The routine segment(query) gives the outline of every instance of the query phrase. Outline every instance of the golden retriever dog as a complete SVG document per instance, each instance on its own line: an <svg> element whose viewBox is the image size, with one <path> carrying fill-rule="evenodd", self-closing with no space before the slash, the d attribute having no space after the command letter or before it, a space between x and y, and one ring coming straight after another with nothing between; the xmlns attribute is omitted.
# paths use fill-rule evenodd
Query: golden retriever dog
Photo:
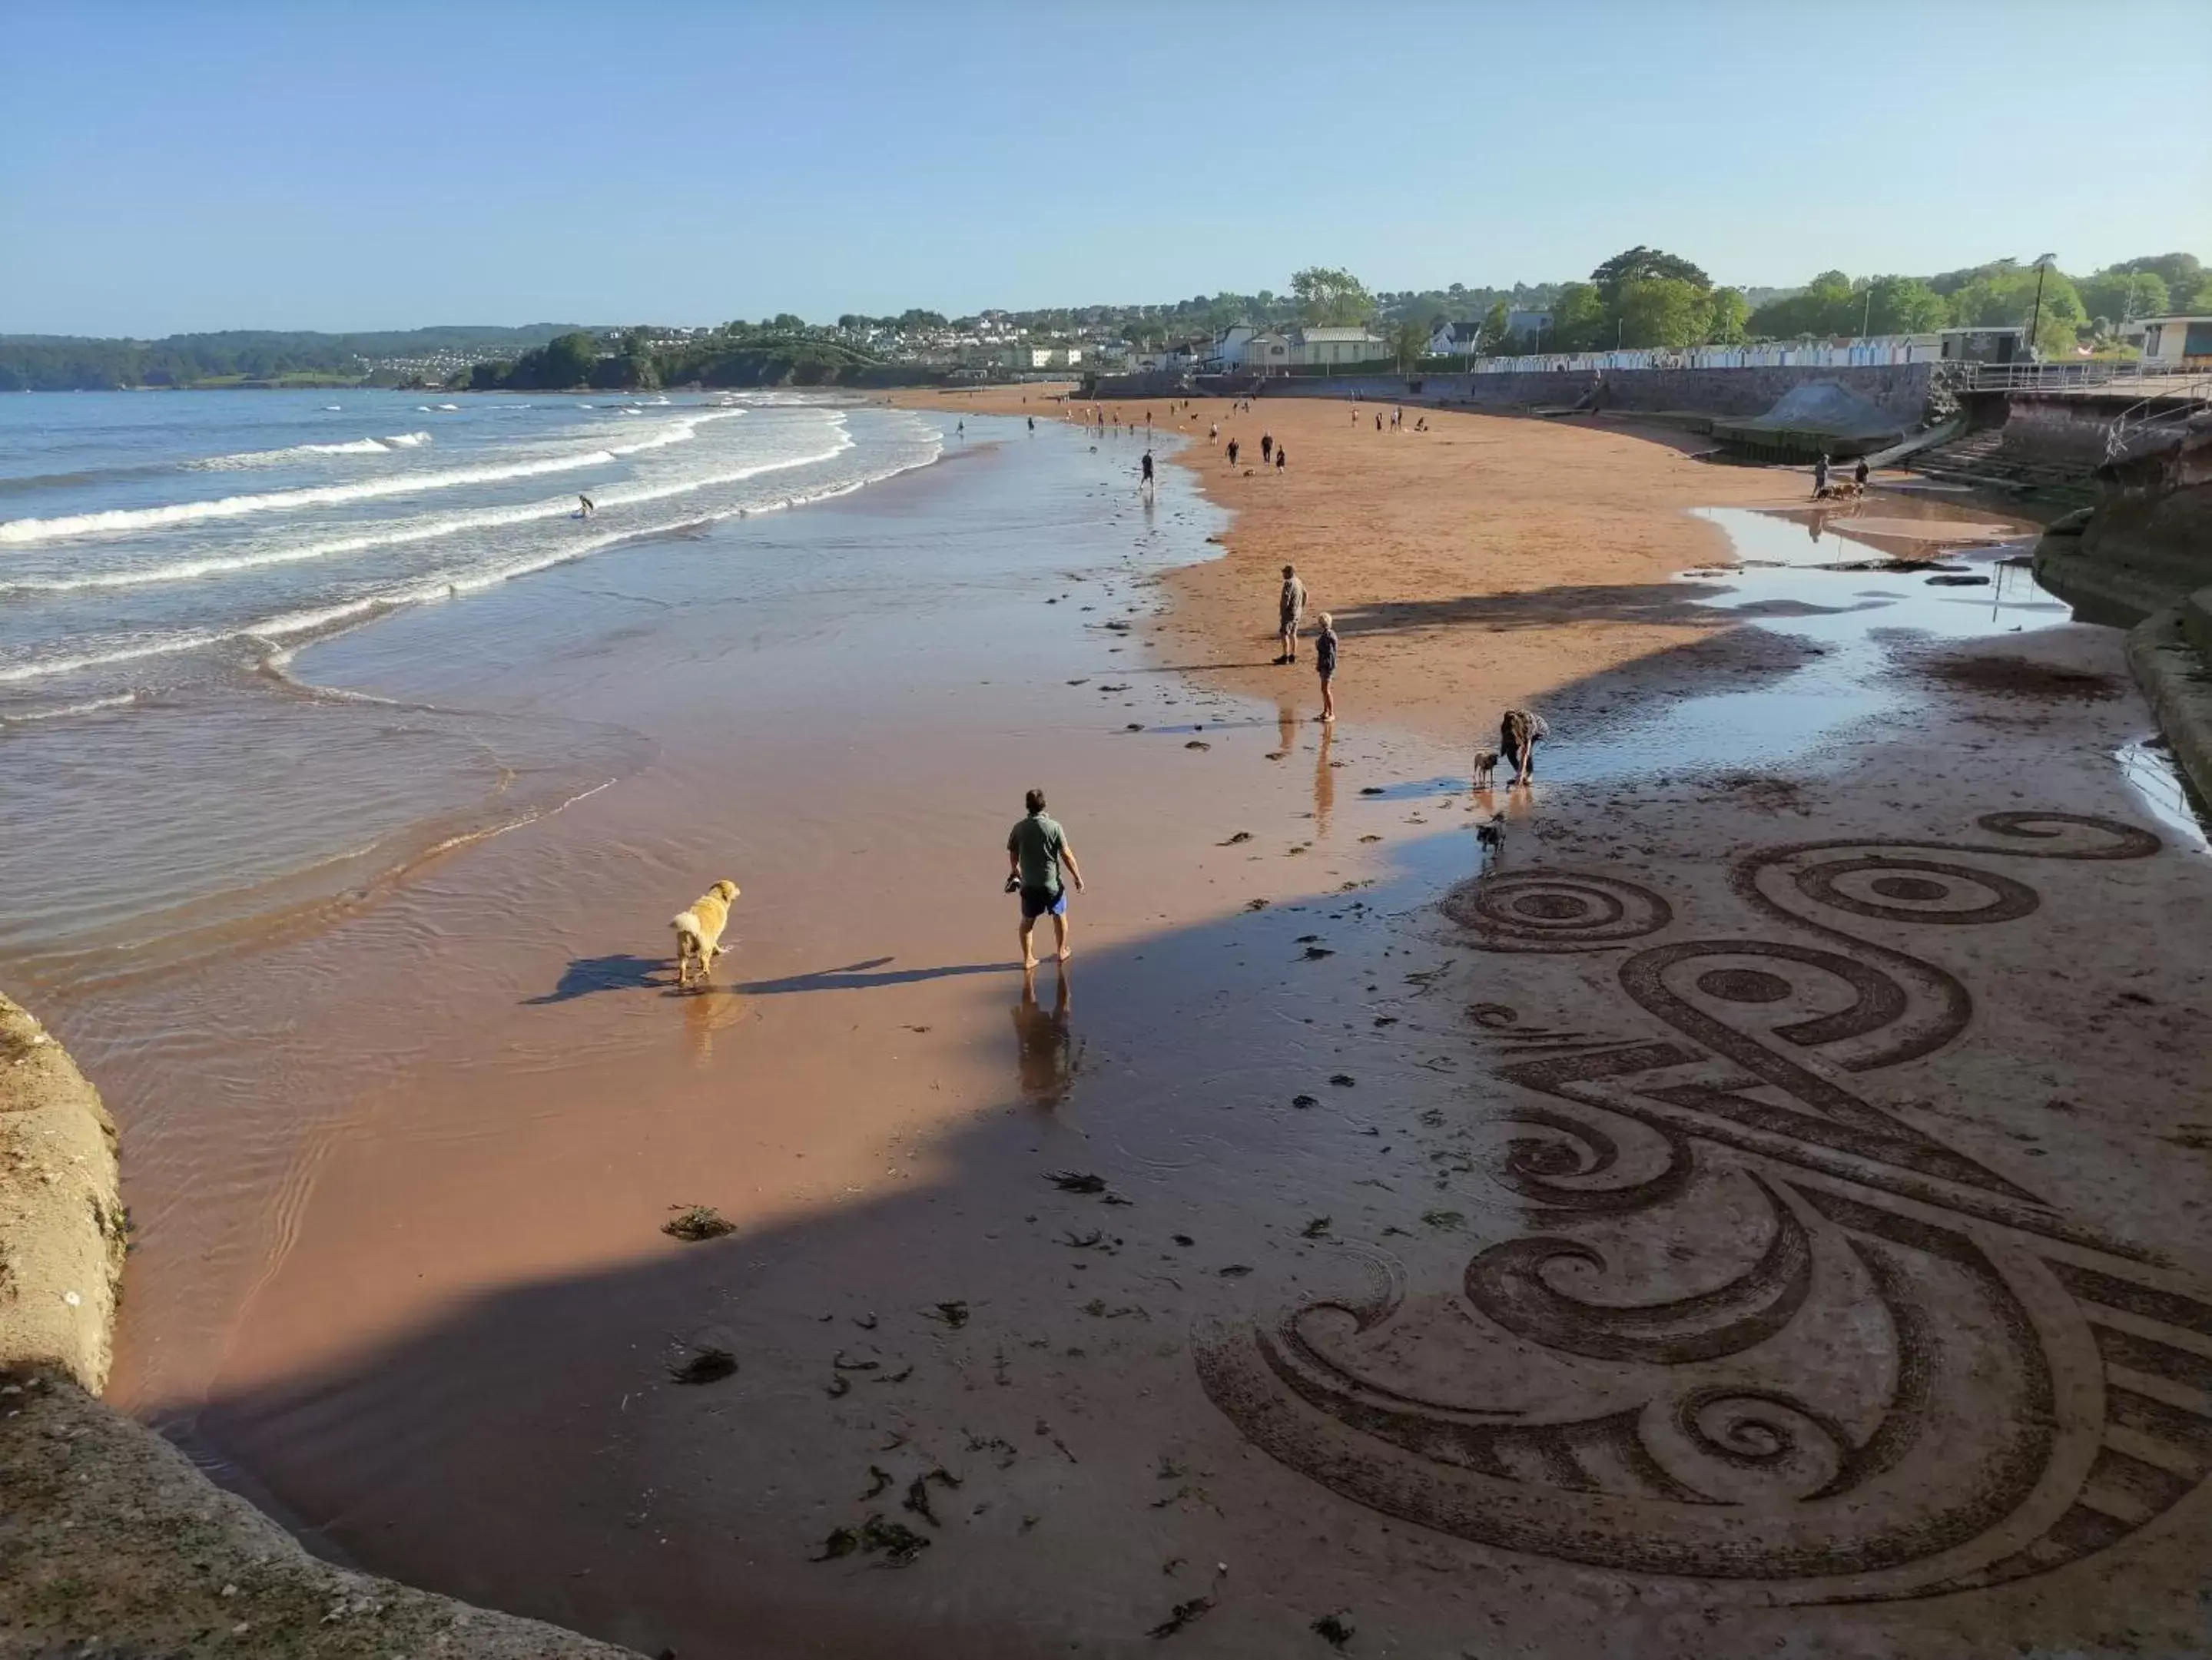
<svg viewBox="0 0 2212 1660"><path fill-rule="evenodd" d="M671 920L677 939L679 990L689 985L694 963L702 983L709 978L713 959L723 951L719 942L726 924L730 906L741 893L736 883L725 879L717 881L688 909Z"/></svg>
<svg viewBox="0 0 2212 1660"><path fill-rule="evenodd" d="M1476 789L1486 789L1492 786L1495 766L1498 759L1498 750L1486 748L1474 751L1473 783Z"/></svg>

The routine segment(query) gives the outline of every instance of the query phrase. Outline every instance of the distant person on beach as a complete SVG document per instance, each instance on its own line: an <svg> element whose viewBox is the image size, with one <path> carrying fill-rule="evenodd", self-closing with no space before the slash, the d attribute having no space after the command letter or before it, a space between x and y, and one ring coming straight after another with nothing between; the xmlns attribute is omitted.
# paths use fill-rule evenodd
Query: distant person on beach
<svg viewBox="0 0 2212 1660"><path fill-rule="evenodd" d="M1274 467L1279 475L1286 468L1286 447L1279 443L1275 445Z"/></svg>
<svg viewBox="0 0 2212 1660"><path fill-rule="evenodd" d="M1079 893L1085 884L1062 827L1046 814L1046 792L1034 787L1025 793L1026 816L1017 823L1008 837L1009 870L1007 889L1020 894L1022 917L1019 930L1024 970L1033 970L1038 963L1032 945L1036 918L1048 913L1054 919L1056 960L1065 963L1070 957L1067 898L1060 875L1063 867Z"/></svg>
<svg viewBox="0 0 2212 1660"><path fill-rule="evenodd" d="M1275 661L1278 665L1295 663L1297 636L1307 596L1304 585L1296 574L1294 566L1286 563L1282 568L1282 582L1279 595L1279 657Z"/></svg>
<svg viewBox="0 0 2212 1660"><path fill-rule="evenodd" d="M1526 784L1533 780L1533 756L1537 742L1548 735L1547 726L1541 717L1523 707L1509 708L1501 718L1499 753L1516 771L1509 784Z"/></svg>
<svg viewBox="0 0 2212 1660"><path fill-rule="evenodd" d="M956 435L964 438L964 419L961 419L956 422Z"/></svg>
<svg viewBox="0 0 2212 1660"><path fill-rule="evenodd" d="M1036 429L1036 424L1034 415L1030 415L1028 419L1028 430L1033 433Z"/></svg>
<svg viewBox="0 0 2212 1660"><path fill-rule="evenodd" d="M1858 461L1854 470L1854 479L1863 492L1869 481L1870 470L1863 456Z"/></svg>
<svg viewBox="0 0 2212 1660"><path fill-rule="evenodd" d="M1151 494L1155 487L1155 473L1153 456L1148 448L1141 458L1140 489L1146 494Z"/></svg>
<svg viewBox="0 0 2212 1660"><path fill-rule="evenodd" d="M1228 442L1225 447L1226 458L1230 466L1233 469L1237 463L1239 447L1238 440L1232 437Z"/></svg>
<svg viewBox="0 0 2212 1660"><path fill-rule="evenodd" d="M1333 617L1329 612L1319 614L1319 631L1315 639L1316 663L1321 687L1322 706L1320 719L1324 724L1333 723L1336 717L1333 690L1333 679L1337 668L1339 639L1333 627Z"/></svg>
<svg viewBox="0 0 2212 1660"><path fill-rule="evenodd" d="M1210 423L1209 429L1209 444L1218 441L1219 435L1219 430L1218 423Z"/></svg>
<svg viewBox="0 0 2212 1660"><path fill-rule="evenodd" d="M1383 429L1383 421L1381 415L1378 411L1375 415L1374 420L1375 429L1379 431Z"/></svg>
<svg viewBox="0 0 2212 1660"><path fill-rule="evenodd" d="M1825 495L1829 487L1831 465L1829 455L1823 451L1814 465L1814 496L1816 500Z"/></svg>
<svg viewBox="0 0 2212 1660"><path fill-rule="evenodd" d="M1263 465L1267 463L1271 459L1273 445L1273 440L1270 433L1264 432L1261 443Z"/></svg>

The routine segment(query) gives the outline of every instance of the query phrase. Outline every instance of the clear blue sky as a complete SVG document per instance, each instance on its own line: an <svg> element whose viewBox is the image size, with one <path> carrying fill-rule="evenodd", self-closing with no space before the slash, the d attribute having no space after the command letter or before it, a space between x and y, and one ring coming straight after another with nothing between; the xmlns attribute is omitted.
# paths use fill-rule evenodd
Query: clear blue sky
<svg viewBox="0 0 2212 1660"><path fill-rule="evenodd" d="M2188 3L1617 0L1494 5L1179 3L623 3L0 1L0 330L146 335L218 327L359 328L544 320L717 322L737 317L1162 300L1223 289L1281 288L1298 265L1341 263L1383 288L1570 278L1639 241L1684 253L1726 282L1794 284L1819 270L1923 272L2054 250L2070 270L2175 248L2212 257L2212 8Z"/></svg>

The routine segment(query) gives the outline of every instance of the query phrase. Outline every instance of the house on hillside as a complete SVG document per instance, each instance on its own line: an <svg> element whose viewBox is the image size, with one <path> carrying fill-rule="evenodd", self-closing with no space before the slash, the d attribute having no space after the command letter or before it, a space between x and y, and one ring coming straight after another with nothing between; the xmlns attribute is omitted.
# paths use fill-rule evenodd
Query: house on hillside
<svg viewBox="0 0 2212 1660"><path fill-rule="evenodd" d="M1263 330L1252 335L1243 345L1241 367L1246 370L1263 373L1282 373L1291 363L1292 342L1286 335L1273 330Z"/></svg>
<svg viewBox="0 0 2212 1660"><path fill-rule="evenodd" d="M2141 320L2142 332L2142 353L2144 364L2184 367L2212 366L2212 315L2160 315Z"/></svg>
<svg viewBox="0 0 2212 1660"><path fill-rule="evenodd" d="M1427 354L1433 357L1468 357L1479 351L1482 324L1479 320L1443 323L1432 331L1425 349Z"/></svg>
<svg viewBox="0 0 2212 1660"><path fill-rule="evenodd" d="M1540 332L1550 329L1552 318L1548 310L1513 308L1509 310L1506 320L1507 336L1533 341L1539 337Z"/></svg>
<svg viewBox="0 0 2212 1660"><path fill-rule="evenodd" d="M1224 329L1213 339L1205 366L1216 372L1235 371L1245 367L1248 344L1262 331L1255 325L1240 324Z"/></svg>
<svg viewBox="0 0 2212 1660"><path fill-rule="evenodd" d="M1389 359L1391 350L1389 342L1363 325L1310 327L1298 330L1291 343L1290 366L1304 367L1351 366Z"/></svg>

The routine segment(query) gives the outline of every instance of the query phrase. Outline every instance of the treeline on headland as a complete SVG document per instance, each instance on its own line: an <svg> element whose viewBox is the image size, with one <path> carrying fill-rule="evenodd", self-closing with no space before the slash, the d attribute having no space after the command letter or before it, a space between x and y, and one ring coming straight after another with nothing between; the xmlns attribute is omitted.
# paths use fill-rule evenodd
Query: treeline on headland
<svg viewBox="0 0 2212 1660"><path fill-rule="evenodd" d="M451 383L458 390L651 390L671 386L738 387L779 385L884 386L931 384L943 378L942 369L912 362L891 362L838 342L796 336L732 331L658 341L644 330L624 334L611 351L590 331L571 330L509 361L481 361Z"/></svg>
<svg viewBox="0 0 2212 1660"><path fill-rule="evenodd" d="M456 368L490 354L515 355L574 330L574 324L538 324L520 326L445 325L413 330L335 334L300 331L240 330L180 335L154 340L0 335L0 391L331 384L444 385Z"/></svg>

